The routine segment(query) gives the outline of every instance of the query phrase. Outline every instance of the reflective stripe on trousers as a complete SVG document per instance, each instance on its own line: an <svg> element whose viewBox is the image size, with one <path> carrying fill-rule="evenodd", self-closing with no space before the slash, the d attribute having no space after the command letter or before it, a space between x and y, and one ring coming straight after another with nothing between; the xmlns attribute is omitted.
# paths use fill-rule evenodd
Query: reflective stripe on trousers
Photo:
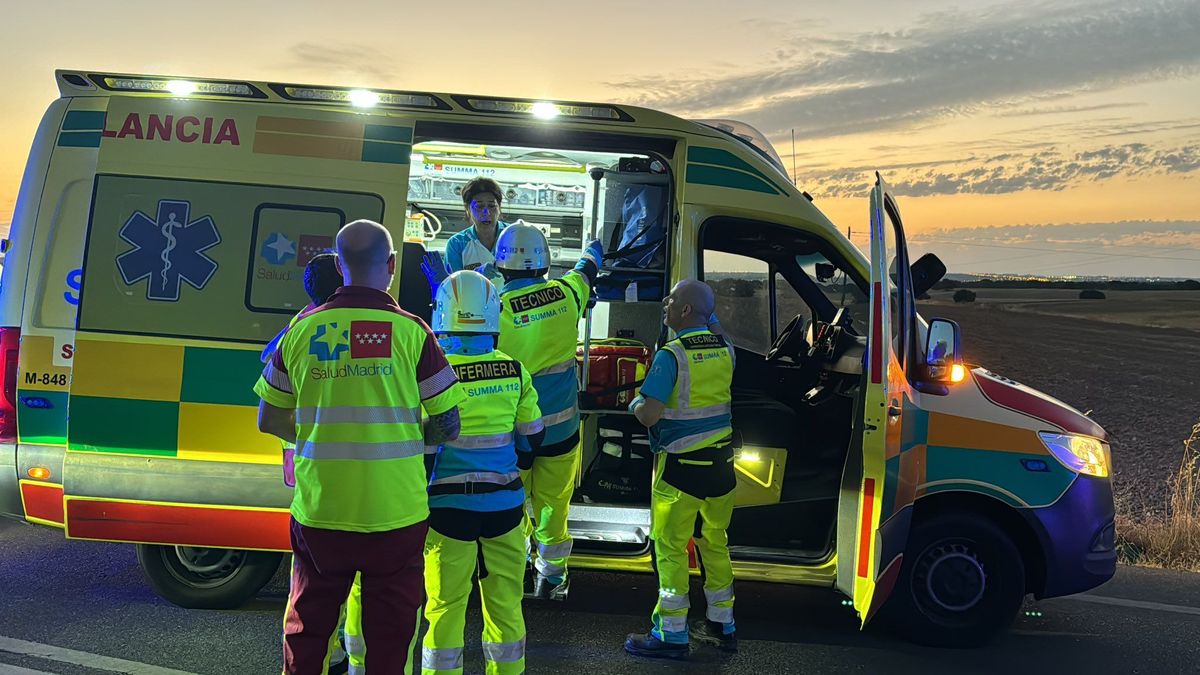
<svg viewBox="0 0 1200 675"><path fill-rule="evenodd" d="M509 663L517 661L525 657L525 637L520 640L506 643L483 642L482 644L485 660L497 663Z"/></svg>
<svg viewBox="0 0 1200 675"><path fill-rule="evenodd" d="M463 648L437 648L422 647L422 668L440 671L453 670L461 670L463 666Z"/></svg>
<svg viewBox="0 0 1200 675"><path fill-rule="evenodd" d="M713 590L706 588L704 590L707 603L706 618L711 621L723 624L733 622L733 610L734 598L733 585L725 587Z"/></svg>
<svg viewBox="0 0 1200 675"><path fill-rule="evenodd" d="M390 442L316 442L309 440L297 447L297 456L313 460L388 460L419 456L425 454L425 445L421 439Z"/></svg>

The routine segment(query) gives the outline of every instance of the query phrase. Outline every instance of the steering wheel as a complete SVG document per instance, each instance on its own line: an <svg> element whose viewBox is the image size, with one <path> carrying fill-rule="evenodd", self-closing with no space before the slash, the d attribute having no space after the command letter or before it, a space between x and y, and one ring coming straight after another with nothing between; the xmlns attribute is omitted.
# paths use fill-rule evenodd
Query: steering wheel
<svg viewBox="0 0 1200 675"><path fill-rule="evenodd" d="M803 314L797 314L785 327L765 355L765 363L775 362L786 355L796 359L803 353L807 353L808 347L806 337L809 322Z"/></svg>

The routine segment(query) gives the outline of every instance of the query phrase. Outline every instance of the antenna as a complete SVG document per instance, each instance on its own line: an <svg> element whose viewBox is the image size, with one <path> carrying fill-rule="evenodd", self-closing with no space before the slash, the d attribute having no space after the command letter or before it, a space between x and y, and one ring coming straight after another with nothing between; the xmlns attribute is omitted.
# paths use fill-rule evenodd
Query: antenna
<svg viewBox="0 0 1200 675"><path fill-rule="evenodd" d="M795 137L795 131L793 127L791 130L792 152L793 173L792 176L793 185L796 186L797 180L796 160Z"/></svg>

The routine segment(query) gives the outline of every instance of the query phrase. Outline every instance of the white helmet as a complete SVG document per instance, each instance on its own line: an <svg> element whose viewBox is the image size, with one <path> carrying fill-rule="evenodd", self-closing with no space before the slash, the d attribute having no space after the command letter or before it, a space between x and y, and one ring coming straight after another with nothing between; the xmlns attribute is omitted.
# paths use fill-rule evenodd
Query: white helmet
<svg viewBox="0 0 1200 675"><path fill-rule="evenodd" d="M536 227L518 222L510 225L500 232L496 245L496 268L503 270L541 270L550 268L550 252L546 238L542 232Z"/></svg>
<svg viewBox="0 0 1200 675"><path fill-rule="evenodd" d="M436 294L432 316L432 329L436 334L457 333L499 334L500 301L495 287L487 278L476 272L463 270L453 273L440 284Z"/></svg>

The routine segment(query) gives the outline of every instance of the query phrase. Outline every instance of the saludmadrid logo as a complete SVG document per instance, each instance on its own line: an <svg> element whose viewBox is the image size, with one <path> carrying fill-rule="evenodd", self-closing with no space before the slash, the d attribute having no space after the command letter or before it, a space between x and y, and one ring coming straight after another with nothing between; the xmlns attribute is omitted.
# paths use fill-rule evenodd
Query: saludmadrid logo
<svg viewBox="0 0 1200 675"><path fill-rule="evenodd" d="M388 377L393 375L394 371L393 365L389 363L381 364L362 365L352 363L333 367L315 367L310 370L311 377L315 380L344 378L345 377Z"/></svg>

